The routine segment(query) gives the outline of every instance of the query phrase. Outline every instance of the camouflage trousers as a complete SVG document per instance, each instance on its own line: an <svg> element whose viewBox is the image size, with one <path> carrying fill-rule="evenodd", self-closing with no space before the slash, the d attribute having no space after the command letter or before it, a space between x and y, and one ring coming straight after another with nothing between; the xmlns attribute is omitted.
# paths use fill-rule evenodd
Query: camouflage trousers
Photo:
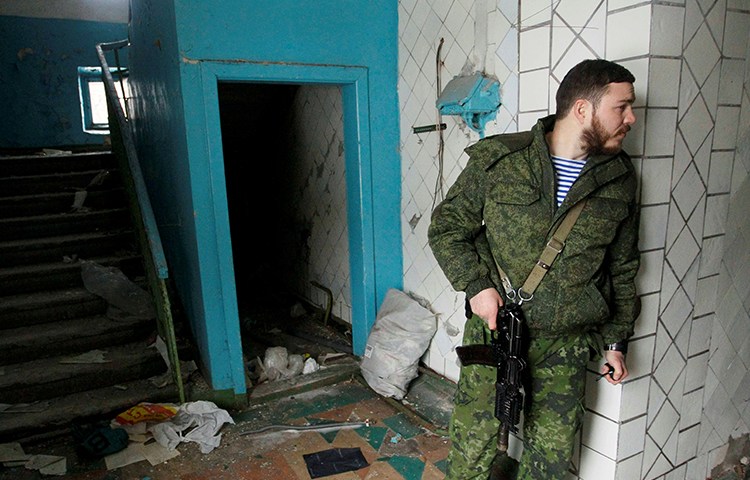
<svg viewBox="0 0 750 480"><path fill-rule="evenodd" d="M523 448L517 480L561 480L566 477L573 451L574 438L582 422L586 367L589 357L589 343L586 336L576 335L554 339L532 339L529 346L527 371L528 377L525 390L526 407L523 422ZM488 479L491 465L496 456L499 422L494 416L495 388L497 373L496 368L480 365L462 366L449 430L452 443L449 453L446 480ZM466 322L463 345L482 343L489 335L484 322L475 315Z"/></svg>

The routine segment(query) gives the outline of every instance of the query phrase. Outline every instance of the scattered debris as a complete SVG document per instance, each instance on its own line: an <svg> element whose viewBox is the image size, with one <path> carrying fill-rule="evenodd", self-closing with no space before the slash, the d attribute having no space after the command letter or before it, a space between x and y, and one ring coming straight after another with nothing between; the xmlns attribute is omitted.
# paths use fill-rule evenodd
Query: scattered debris
<svg viewBox="0 0 750 480"><path fill-rule="evenodd" d="M109 352L97 349L75 356L62 358L58 363L63 364L93 364L110 363L110 360L105 359L105 355Z"/></svg>
<svg viewBox="0 0 750 480"><path fill-rule="evenodd" d="M149 293L127 278L121 270L113 266L106 267L91 261L81 260L81 275L85 288L90 292L106 300L109 305L108 317L116 320L123 318L123 312L127 314L127 318L143 318L148 319L155 318L155 310Z"/></svg>
<svg viewBox="0 0 750 480"><path fill-rule="evenodd" d="M22 466L30 470L37 470L44 475L50 475L61 476L67 474L67 460L65 457L49 455L30 455L25 453L20 443L15 442L13 443L0 444L0 462L6 468Z"/></svg>
<svg viewBox="0 0 750 480"><path fill-rule="evenodd" d="M358 470L365 467L369 466L360 448L358 448L336 448L322 451L310 454L303 455L310 477L313 479L345 472Z"/></svg>
<svg viewBox="0 0 750 480"><path fill-rule="evenodd" d="M178 406L171 404L160 404L143 402L117 415L114 421L120 425L127 425L131 426L143 422L160 422L174 417L178 412Z"/></svg>
<svg viewBox="0 0 750 480"><path fill-rule="evenodd" d="M160 444L170 450L175 449L180 442L194 442L199 444L200 451L205 454L210 452L220 444L221 438L220 428L226 423L235 424L233 420L227 411L218 408L214 403L207 401L195 401L181 405L177 414L167 421L155 424L149 430Z"/></svg>
<svg viewBox="0 0 750 480"><path fill-rule="evenodd" d="M307 374L315 372L321 368L319 363L309 355L289 354L285 347L271 347L265 350L264 359L256 358L250 361L247 366L249 378L257 384L291 378L303 374Z"/></svg>
<svg viewBox="0 0 750 480"><path fill-rule="evenodd" d="M311 425L270 425L254 430L241 432L238 434L242 436L249 435L253 435L269 431L286 432L315 431L313 432L324 433L346 429L354 429L366 426L370 426L370 422L366 420L362 422L339 422Z"/></svg>

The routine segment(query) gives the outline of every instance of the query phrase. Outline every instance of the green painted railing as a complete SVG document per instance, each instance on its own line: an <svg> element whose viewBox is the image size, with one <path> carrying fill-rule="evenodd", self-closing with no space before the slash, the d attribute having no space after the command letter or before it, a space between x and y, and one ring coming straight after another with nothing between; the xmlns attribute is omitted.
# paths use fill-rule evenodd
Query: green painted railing
<svg viewBox="0 0 750 480"><path fill-rule="evenodd" d="M113 152L118 160L128 194L131 212L143 258L150 290L156 304L158 332L167 347L170 368L179 396L180 403L185 403L185 393L182 380L171 306L167 287L168 269L157 225L141 170L128 117L123 109L115 87L115 80L111 72L116 74L124 92L123 79L127 71L119 65L119 50L130 45L126 39L118 42L97 44L96 49L102 71L110 118L110 134ZM116 66L110 70L105 52L114 52ZM127 109L128 98L126 94L124 100Z"/></svg>

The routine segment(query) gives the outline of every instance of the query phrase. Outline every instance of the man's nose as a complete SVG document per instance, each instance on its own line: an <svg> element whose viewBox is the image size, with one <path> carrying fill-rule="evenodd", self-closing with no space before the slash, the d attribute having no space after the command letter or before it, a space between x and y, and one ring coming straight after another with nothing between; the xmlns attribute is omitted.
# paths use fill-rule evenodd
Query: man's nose
<svg viewBox="0 0 750 480"><path fill-rule="evenodd" d="M629 110L628 108L624 122L625 124L630 125L634 124L636 121L636 117L631 107Z"/></svg>

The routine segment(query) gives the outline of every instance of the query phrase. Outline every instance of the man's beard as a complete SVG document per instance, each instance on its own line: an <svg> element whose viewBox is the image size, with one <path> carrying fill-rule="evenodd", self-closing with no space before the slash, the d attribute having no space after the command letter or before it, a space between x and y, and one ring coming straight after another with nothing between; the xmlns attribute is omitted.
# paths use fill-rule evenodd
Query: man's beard
<svg viewBox="0 0 750 480"><path fill-rule="evenodd" d="M607 146L607 141L612 138L618 135L629 131L630 127L626 125L611 135L606 130L601 123L596 115L593 116L591 128L586 129L582 132L581 137L584 149L589 156L602 155L614 155L620 152L622 148L621 143L611 146Z"/></svg>

